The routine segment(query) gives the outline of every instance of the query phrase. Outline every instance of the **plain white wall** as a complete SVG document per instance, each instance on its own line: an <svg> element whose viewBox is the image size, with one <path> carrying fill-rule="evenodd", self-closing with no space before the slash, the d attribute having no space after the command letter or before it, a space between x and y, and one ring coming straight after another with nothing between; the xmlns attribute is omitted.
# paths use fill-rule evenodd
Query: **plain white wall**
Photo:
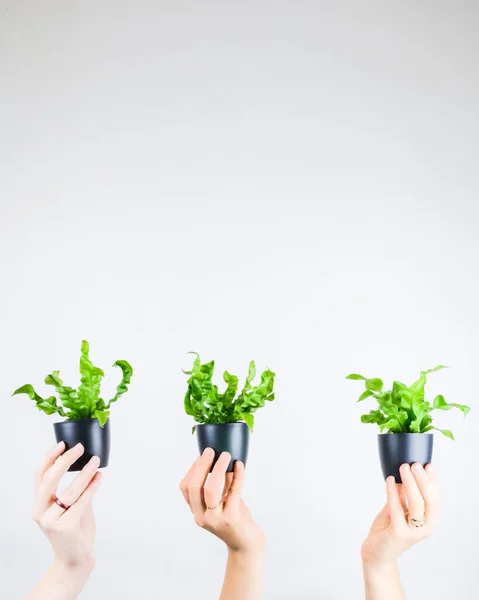
<svg viewBox="0 0 479 600"><path fill-rule="evenodd" d="M350 371L412 382L419 370L444 362L454 368L431 377L430 391L476 407L466 421L452 412L439 416L437 422L454 430L457 442L436 438L435 462L442 475L445 498L438 535L410 551L400 563L409 600L471 598L479 594L477 537L479 533L477 472L479 405L477 400L479 212L479 6L476 1L285 1L85 0L81 2L2 0L0 4L0 333L0 454L2 478L0 504L0 596L21 600L51 559L48 545L30 518L33 470L42 453L53 444L53 420L38 412L26 397L8 398L15 387L30 381L46 392L42 377L59 367L67 381L76 383L80 340L90 340L94 362L107 369L106 390L114 390L119 374L108 366L117 358L128 358L136 369L130 392L114 409L112 459L96 504L98 520L98 567L82 598L212 598L218 596L226 556L220 542L194 525L177 485L198 451L182 406L189 349L218 360L218 379L224 367L244 377L250 358L277 371L277 401L259 412L247 472L246 499L268 539L265 599L348 599L363 596L358 548L385 496L376 450L376 428L359 423L358 385L343 378Z"/></svg>

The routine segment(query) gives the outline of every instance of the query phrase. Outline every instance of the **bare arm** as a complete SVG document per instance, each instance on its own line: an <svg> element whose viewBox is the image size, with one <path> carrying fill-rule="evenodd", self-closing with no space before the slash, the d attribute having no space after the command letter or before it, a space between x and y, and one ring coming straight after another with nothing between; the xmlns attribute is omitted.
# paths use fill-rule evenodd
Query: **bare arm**
<svg viewBox="0 0 479 600"><path fill-rule="evenodd" d="M393 564L377 568L370 567L364 563L363 569L365 588L365 596L366 600L383 600L386 598L389 600L407 600L400 580L399 571L396 564Z"/></svg>
<svg viewBox="0 0 479 600"><path fill-rule="evenodd" d="M91 573L92 569L86 565L83 567L69 567L60 563L55 561L48 571L44 574L35 587L32 592L28 595L27 600L75 600L83 589Z"/></svg>
<svg viewBox="0 0 479 600"><path fill-rule="evenodd" d="M220 600L261 600L262 596L263 557L262 553L243 554L239 552L229 551L227 565L223 587Z"/></svg>

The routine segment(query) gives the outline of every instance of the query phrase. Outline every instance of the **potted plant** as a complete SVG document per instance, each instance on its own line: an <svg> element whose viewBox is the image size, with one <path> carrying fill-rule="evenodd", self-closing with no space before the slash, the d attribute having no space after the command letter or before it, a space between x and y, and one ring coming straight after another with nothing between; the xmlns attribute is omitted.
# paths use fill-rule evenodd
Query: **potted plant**
<svg viewBox="0 0 479 600"><path fill-rule="evenodd" d="M59 400L54 396L43 398L35 391L32 385L27 384L17 389L12 395L26 394L35 402L38 409L48 415L57 414L63 417L66 421L54 423L54 429L57 442L64 441L67 450L79 443L83 444L85 450L82 456L70 467L69 471L80 471L93 456L98 456L100 460L100 467L106 467L109 461L110 445L110 439L109 418L111 405L115 402L127 391L133 372L131 365L127 361L119 360L112 365L120 368L122 372L122 381L117 387L116 394L109 402L105 402L100 396L101 381L104 376L103 370L93 365L89 357L89 343L82 340L80 363L81 384L77 390L64 385L57 370L45 377L45 383L52 386L56 389Z"/></svg>
<svg viewBox="0 0 479 600"><path fill-rule="evenodd" d="M193 417L197 424L193 426L192 433L196 431L199 450L201 454L207 447L214 449L215 453L214 465L222 452L227 451L232 457L227 471L232 473L235 461L240 460L246 465L248 454L250 433L254 427L254 412L265 405L265 401L273 401L275 396L273 392L275 373L266 369L261 375L260 383L254 387L253 382L256 376L256 367L254 361L250 362L246 381L242 391L238 394L238 377L225 370L223 378L227 386L223 393L219 393L218 386L213 384L214 360L202 365L198 353L189 353L195 355L192 371L183 371L189 376L187 390L184 400L185 413Z"/></svg>
<svg viewBox="0 0 479 600"><path fill-rule="evenodd" d="M447 368L442 364L433 369L422 371L418 380L410 386L395 380L390 391L383 391L383 381L378 378L369 379L359 374L349 374L346 379L364 381L366 390L358 397L358 403L371 397L377 401L379 408L361 416L361 422L378 424L381 432L378 436L379 453L382 470L385 479L392 474L397 482L401 483L399 468L404 463L412 464L416 462L424 466L431 462L433 449L433 430L439 431L453 441L454 437L450 430L440 429L434 426L431 414L433 410L449 410L455 407L467 415L471 408L467 406L453 403L447 403L443 395L438 395L430 402L425 399L425 389L428 374Z"/></svg>

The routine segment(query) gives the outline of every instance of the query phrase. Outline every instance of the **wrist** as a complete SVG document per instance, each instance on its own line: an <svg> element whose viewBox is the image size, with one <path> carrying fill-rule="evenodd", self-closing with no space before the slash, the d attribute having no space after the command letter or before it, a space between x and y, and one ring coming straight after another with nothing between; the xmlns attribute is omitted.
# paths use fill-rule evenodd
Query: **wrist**
<svg viewBox="0 0 479 600"><path fill-rule="evenodd" d="M64 576L68 578L74 577L79 579L83 578L88 579L95 567L95 559L92 557L85 557L78 561L65 561L58 558L55 558L52 568L57 574L59 577Z"/></svg>
<svg viewBox="0 0 479 600"><path fill-rule="evenodd" d="M380 580L387 581L395 581L399 580L399 571L395 561L386 563L374 563L374 564L363 561L363 570L365 581L376 581Z"/></svg>
<svg viewBox="0 0 479 600"><path fill-rule="evenodd" d="M239 549L235 549L228 547L228 559L237 563L246 564L252 562L261 562L263 558L264 552L264 547L259 548L259 547Z"/></svg>

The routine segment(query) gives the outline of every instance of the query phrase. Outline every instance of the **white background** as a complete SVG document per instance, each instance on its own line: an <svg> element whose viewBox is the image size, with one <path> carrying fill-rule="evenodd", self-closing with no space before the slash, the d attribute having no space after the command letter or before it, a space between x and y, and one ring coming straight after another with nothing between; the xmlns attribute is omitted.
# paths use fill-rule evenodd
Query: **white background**
<svg viewBox="0 0 479 600"><path fill-rule="evenodd" d="M115 359L126 358L136 369L130 392L114 407L112 459L97 500L98 566L82 598L171 598L209 600L218 596L226 557L221 543L195 526L177 486L198 451L182 406L189 349L217 362L219 379L224 367L244 378L250 358L277 371L277 400L258 413L247 472L246 500L268 538L264 598L271 600L363 597L358 549L385 496L376 450L376 427L360 424L359 383L343 380L349 371L412 382L420 370L444 363L454 368L432 376L429 392L476 407L465 422L460 414L441 413L436 422L455 431L456 442L436 437L435 462L442 476L445 498L438 534L405 555L400 566L408 599L469 599L479 595L477 538L479 534L477 469L479 406L477 391L479 215L479 6L476 1L224 1L0 0L0 334L0 519L0 596L21 600L52 559L49 546L30 518L33 470L44 451L53 444L53 418L40 414L26 397L8 398L15 387L31 381L44 393L43 376L58 367L67 382L76 383L81 338L91 341L93 361L107 370L106 391L114 391L120 373L108 368Z"/></svg>

